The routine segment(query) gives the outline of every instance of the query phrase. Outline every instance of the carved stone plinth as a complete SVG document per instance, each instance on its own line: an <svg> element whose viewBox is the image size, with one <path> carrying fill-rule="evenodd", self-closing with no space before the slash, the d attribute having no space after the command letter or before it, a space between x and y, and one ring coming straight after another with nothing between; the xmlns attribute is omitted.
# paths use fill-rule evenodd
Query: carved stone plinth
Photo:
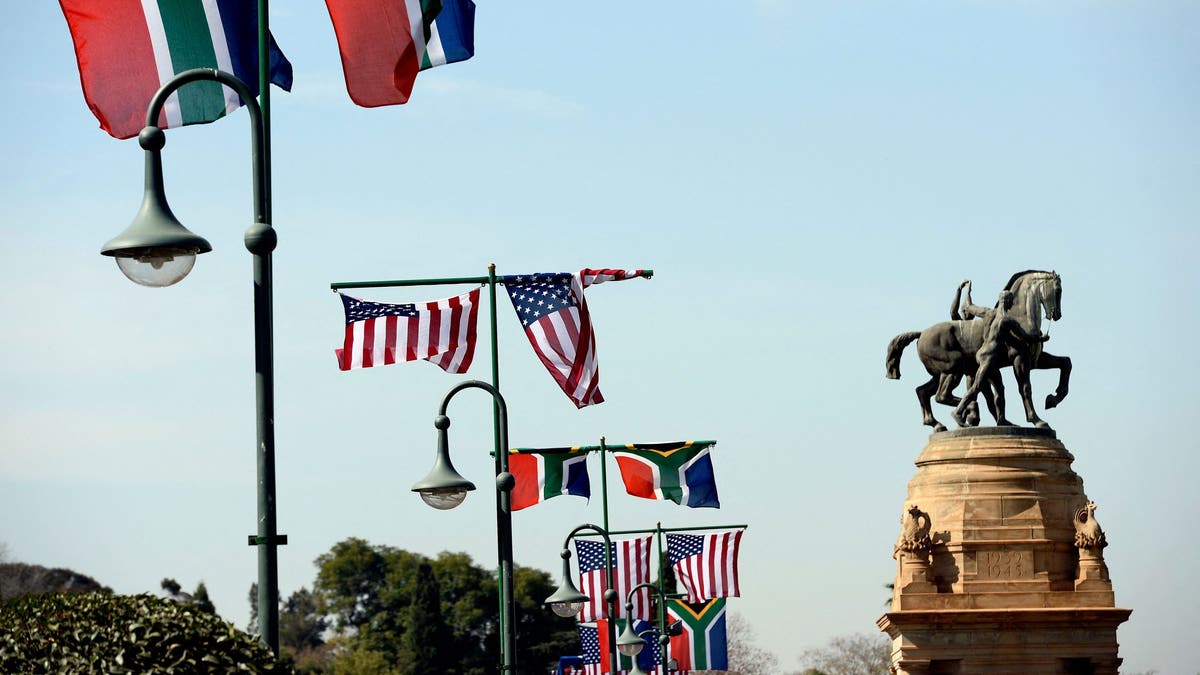
<svg viewBox="0 0 1200 675"><path fill-rule="evenodd" d="M1102 551L1107 542L1093 514L1097 507L1085 497L1081 478L1071 469L1072 456L1050 430L990 426L934 433L916 462L919 471L909 483L901 536L893 550L898 563L892 610L879 620L879 626L893 638L893 669L898 673L1116 673L1119 663L1116 627L1129 617L1130 610L1117 608ZM928 531L925 547L908 542Z"/></svg>

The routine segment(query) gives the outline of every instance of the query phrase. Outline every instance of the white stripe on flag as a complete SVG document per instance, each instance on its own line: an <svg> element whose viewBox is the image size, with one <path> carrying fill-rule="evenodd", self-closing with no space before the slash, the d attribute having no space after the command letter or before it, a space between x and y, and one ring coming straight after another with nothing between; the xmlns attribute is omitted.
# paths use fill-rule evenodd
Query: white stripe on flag
<svg viewBox="0 0 1200 675"><path fill-rule="evenodd" d="M440 36L436 19L431 28L431 35L429 43L426 47L426 55L431 67L446 64L446 57Z"/></svg>
<svg viewBox="0 0 1200 675"><path fill-rule="evenodd" d="M350 326L353 332L352 345L349 356L351 368L359 368L363 367L364 322L356 322Z"/></svg>
<svg viewBox="0 0 1200 675"><path fill-rule="evenodd" d="M407 10L410 24L410 32L412 37L419 68L421 59L425 52L426 46L423 24L422 3L418 0L405 0L404 4Z"/></svg>

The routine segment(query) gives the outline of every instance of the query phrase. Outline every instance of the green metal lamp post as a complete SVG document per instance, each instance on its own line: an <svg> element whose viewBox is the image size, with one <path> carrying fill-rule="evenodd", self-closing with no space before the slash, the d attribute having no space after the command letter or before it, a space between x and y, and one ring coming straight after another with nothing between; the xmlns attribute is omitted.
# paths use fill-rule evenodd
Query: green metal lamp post
<svg viewBox="0 0 1200 675"><path fill-rule="evenodd" d="M273 652L278 653L278 574L277 545L286 544L286 535L276 534L275 480L271 254L278 240L270 222L270 202L266 166L265 127L261 110L252 92L240 79L226 72L204 67L182 72L161 86L152 99L147 110L146 126L139 135L139 143L145 151L145 195L140 209L127 229L104 245L100 253L114 258L124 275L142 285L161 287L179 282L191 271L196 255L212 250L210 244L181 225L169 208L163 188L161 150L165 144L165 134L155 124L168 97L184 85L206 79L230 87L240 96L251 117L254 220L244 235L244 244L253 257L256 394L257 425L258 535L249 537L249 544L258 546L258 591L257 604L260 638Z"/></svg>
<svg viewBox="0 0 1200 675"><path fill-rule="evenodd" d="M562 580L555 592L544 601L559 616L568 617L578 614L589 601L589 596L579 591L573 582L569 562L571 555L569 544L576 534L585 531L590 531L602 537L605 544L606 587L603 597L607 606L608 628L608 637L611 648L610 659L610 675L618 675L619 663L615 620L617 616L616 605L618 595L614 588L614 577L611 557L612 545L608 531L596 525L584 524L576 527L569 533L564 541L560 555L562 559Z"/></svg>
<svg viewBox="0 0 1200 675"><path fill-rule="evenodd" d="M434 423L438 433L437 452L434 465L429 474L413 485L412 491L418 492L424 501L434 508L442 510L452 509L462 503L468 491L475 490L474 484L459 474L451 463L448 447L448 429L450 421L446 414L450 400L460 391L470 388L483 389L493 397L499 416L499 444L495 453L497 504L497 531L501 602L500 613L502 673L515 673L515 605L513 593L513 568L511 506L511 491L516 481L508 469L508 427L506 403L498 390L488 383L477 380L469 380L456 385L444 397Z"/></svg>

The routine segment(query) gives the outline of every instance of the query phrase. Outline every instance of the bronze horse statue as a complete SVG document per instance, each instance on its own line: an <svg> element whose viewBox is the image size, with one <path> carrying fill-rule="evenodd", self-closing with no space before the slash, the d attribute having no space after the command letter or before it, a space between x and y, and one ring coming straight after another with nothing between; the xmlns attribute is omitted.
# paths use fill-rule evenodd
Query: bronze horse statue
<svg viewBox="0 0 1200 675"><path fill-rule="evenodd" d="M959 319L939 323L919 332L906 332L896 336L888 346L886 361L887 377L894 380L900 378L899 361L904 348L915 340L921 361L931 376L929 380L916 388L925 424L943 432L947 428L933 417L931 399L956 408L961 400L952 391L965 378L974 378L978 366L976 354L982 345L986 321ZM1053 271L1028 270L1013 275L1004 288L1013 294L1013 305L1008 314L1017 320L1025 333L1040 335L1043 315L1053 322L1061 318L1061 278ZM1046 396L1046 408L1055 408L1068 394L1071 363L1069 357L1053 355L1043 350L1041 342L1006 341L1007 353L999 367L1013 367L1028 422L1042 428L1049 428L1048 424L1039 418L1033 405L1030 369L1058 369L1060 374L1056 393ZM979 390L998 426L1011 425L1005 417L1003 384L997 368ZM954 416L960 426L974 426L980 417L973 403L963 415L957 409ZM959 297L957 293L951 315L957 317ZM959 294L968 283L959 286Z"/></svg>

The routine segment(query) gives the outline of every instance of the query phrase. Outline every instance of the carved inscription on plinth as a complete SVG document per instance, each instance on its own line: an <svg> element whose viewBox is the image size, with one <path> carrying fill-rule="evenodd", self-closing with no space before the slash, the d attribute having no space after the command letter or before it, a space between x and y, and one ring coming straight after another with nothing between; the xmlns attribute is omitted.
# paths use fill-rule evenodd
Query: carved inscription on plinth
<svg viewBox="0 0 1200 675"><path fill-rule="evenodd" d="M998 551L977 551L973 557L976 569L974 571L978 578L988 580L1031 579L1034 578L1033 552L1029 550L1000 550ZM967 572L971 572L970 558L968 559Z"/></svg>

